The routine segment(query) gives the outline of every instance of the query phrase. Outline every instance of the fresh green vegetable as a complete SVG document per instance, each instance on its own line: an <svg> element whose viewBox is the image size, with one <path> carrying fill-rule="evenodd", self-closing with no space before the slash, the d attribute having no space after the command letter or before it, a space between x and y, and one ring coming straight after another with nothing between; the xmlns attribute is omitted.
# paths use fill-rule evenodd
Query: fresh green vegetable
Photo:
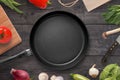
<svg viewBox="0 0 120 80"><path fill-rule="evenodd" d="M70 74L74 80L91 80L86 77L82 75L78 74Z"/></svg>
<svg viewBox="0 0 120 80"><path fill-rule="evenodd" d="M120 80L120 67L116 64L109 64L111 65L107 65L103 70L100 75L99 80Z"/></svg>
<svg viewBox="0 0 120 80"><path fill-rule="evenodd" d="M13 0L0 0L0 3L3 3L11 9L17 12L18 13L22 14L23 12L17 8L17 7L21 5L21 4Z"/></svg>
<svg viewBox="0 0 120 80"><path fill-rule="evenodd" d="M114 24L119 25L120 23L120 5L115 5L111 6L109 9L108 7L108 11L104 13L103 12L103 16L106 22L110 24Z"/></svg>

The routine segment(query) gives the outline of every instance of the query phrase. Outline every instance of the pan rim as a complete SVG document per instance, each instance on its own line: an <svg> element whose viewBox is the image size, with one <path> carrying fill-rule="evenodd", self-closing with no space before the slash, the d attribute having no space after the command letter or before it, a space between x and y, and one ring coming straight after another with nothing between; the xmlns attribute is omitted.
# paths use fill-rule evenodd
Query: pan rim
<svg viewBox="0 0 120 80"><path fill-rule="evenodd" d="M36 57L40 60L39 61L43 63L44 64L48 65L52 67L58 67L56 69L58 70L60 67L60 70L63 69L71 68L72 67L82 60L83 59L85 55L85 51L87 47L89 42L87 41L89 41L88 38L89 40L88 33L87 29L85 25L80 18L79 18L75 15L69 12L63 11L54 11L50 12L46 14L39 18L35 24L34 25L31 31L30 36L30 43L29 41L31 49L33 53L35 56ZM46 60L45 60L38 55L34 48L32 42L33 44L33 39L32 39L34 35L35 30L35 26L43 22L39 22L41 21L47 17L49 17L49 15L53 15L57 13L58 14L59 14L63 13L71 17L70 15L72 15L72 18L76 20L78 22L80 22L78 23L82 26L81 29L83 30L84 40L84 45L83 43L82 48L75 58L71 59L70 61L66 62L63 64L59 64L51 63ZM63 67L65 68L62 68Z"/></svg>

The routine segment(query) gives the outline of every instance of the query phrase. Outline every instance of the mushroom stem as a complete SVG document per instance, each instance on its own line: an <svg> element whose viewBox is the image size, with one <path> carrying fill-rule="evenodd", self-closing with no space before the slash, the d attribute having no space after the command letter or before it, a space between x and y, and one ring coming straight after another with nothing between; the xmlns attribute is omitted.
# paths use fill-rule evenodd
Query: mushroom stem
<svg viewBox="0 0 120 80"><path fill-rule="evenodd" d="M103 31L102 37L105 39L107 39L107 36L120 32L120 28L117 28L112 30L104 32Z"/></svg>

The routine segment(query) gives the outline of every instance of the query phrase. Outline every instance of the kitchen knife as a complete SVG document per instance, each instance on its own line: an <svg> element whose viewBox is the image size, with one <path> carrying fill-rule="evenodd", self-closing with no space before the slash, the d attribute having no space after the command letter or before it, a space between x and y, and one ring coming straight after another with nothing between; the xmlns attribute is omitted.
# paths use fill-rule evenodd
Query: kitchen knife
<svg viewBox="0 0 120 80"><path fill-rule="evenodd" d="M107 61L107 59L112 53L120 44L120 35L119 35L116 40L108 50L104 56L103 55L102 61L103 63Z"/></svg>

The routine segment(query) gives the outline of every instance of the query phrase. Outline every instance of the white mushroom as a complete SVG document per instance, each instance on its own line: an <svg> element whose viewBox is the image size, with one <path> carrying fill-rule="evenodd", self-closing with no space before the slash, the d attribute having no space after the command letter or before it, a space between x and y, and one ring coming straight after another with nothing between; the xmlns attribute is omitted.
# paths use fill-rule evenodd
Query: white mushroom
<svg viewBox="0 0 120 80"><path fill-rule="evenodd" d="M41 80L48 80L49 77L47 73L43 72L39 74L38 79Z"/></svg>

